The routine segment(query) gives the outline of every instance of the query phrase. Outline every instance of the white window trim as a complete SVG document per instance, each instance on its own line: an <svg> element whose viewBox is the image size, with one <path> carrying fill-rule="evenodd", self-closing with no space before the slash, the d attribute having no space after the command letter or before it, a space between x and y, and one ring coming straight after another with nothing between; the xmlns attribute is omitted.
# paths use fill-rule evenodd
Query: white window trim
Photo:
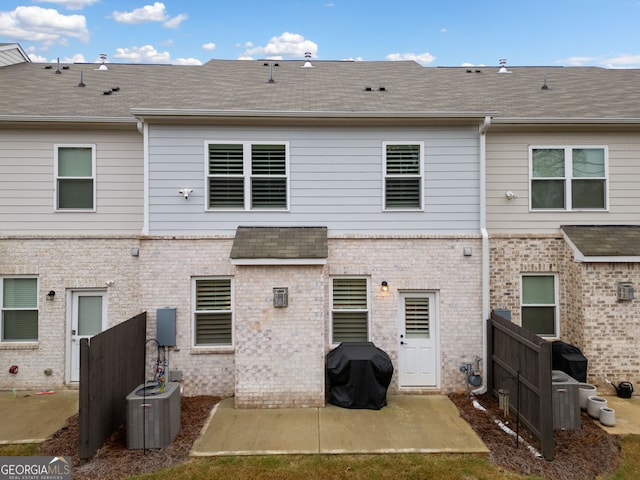
<svg viewBox="0 0 640 480"><path fill-rule="evenodd" d="M554 308L555 312L554 317L555 317L554 326L555 335L542 335L538 334L540 337L550 339L558 339L560 335L559 288L558 281L558 274L551 272L543 272L527 273L525 272L520 274L520 317L521 315L520 323L524 329L522 314L522 307L549 306L549 304L523 304L523 277L543 276L547 277L551 275L554 279Z"/></svg>
<svg viewBox="0 0 640 480"><path fill-rule="evenodd" d="M420 211L424 211L425 183L424 173L425 169L424 165L425 157L425 148L424 141L382 141L382 212L404 212L409 211L413 212ZM395 178L416 178L404 175L402 176L387 175L387 164L386 147L388 146L399 145L419 145L420 149L420 158L419 165L420 171L418 177L420 180L420 203L419 207L409 208L386 208L386 180L388 177Z"/></svg>
<svg viewBox="0 0 640 480"><path fill-rule="evenodd" d="M39 293L40 283L38 276L34 275L4 275L0 277L0 344L9 346L26 345L37 345L40 340L40 297ZM4 340L2 333L4 329L4 317L3 312L6 310L14 311L15 310L33 310L32 308L24 309L5 309L4 302L4 279L10 279L16 279L24 278L29 279L36 279L36 305L35 309L38 315L38 339L34 340Z"/></svg>
<svg viewBox="0 0 640 480"><path fill-rule="evenodd" d="M333 322L334 312L341 312L345 311L352 312L367 312L367 341L371 341L371 295L371 284L370 277L354 275L352 276L334 276L330 277L330 329L329 333L330 337L330 344L333 348L338 346L341 342L334 342L333 335ZM367 303L366 310L360 309L333 309L334 301L334 293L333 280L337 278L344 279L363 279L366 281Z"/></svg>
<svg viewBox="0 0 640 480"><path fill-rule="evenodd" d="M533 145L529 147L529 211L538 213L541 212L579 212L583 211L590 212L609 212L609 186L610 182L609 175L609 158L607 145ZM572 184L572 180L579 178L583 178L587 179L590 177L572 177L572 157L571 152L575 149L603 149L604 153L604 168L605 196L604 200L605 204L604 208L573 208L571 204ZM532 208L532 201L533 167L533 151L539 149L561 149L565 151L565 177L544 177L544 179L556 178L565 180L565 208L561 209L550 209ZM601 177L591 177L598 180Z"/></svg>
<svg viewBox="0 0 640 480"><path fill-rule="evenodd" d="M290 211L290 146L288 141L233 141L219 140L213 141L207 140L204 146L204 160L205 188L206 194L204 207L206 212L240 211L263 212L286 212ZM244 191L244 208L209 208L209 177L209 145L216 145L218 144L243 145L243 165ZM283 208L252 208L251 205L252 198L251 193L251 180L254 176L251 173L251 149L252 145L285 145L285 169L286 191L286 206Z"/></svg>
<svg viewBox="0 0 640 480"><path fill-rule="evenodd" d="M235 347L235 285L233 277L225 276L205 276L201 277L192 277L191 288L192 293L191 308L191 324L192 328L191 337L191 348L194 353L201 353L205 351L212 351L216 352L225 351L232 351ZM231 318L231 343L227 345L218 345L196 344L196 314L203 311L195 311L196 301L196 280L229 280L231 292L230 306Z"/></svg>
<svg viewBox="0 0 640 480"><path fill-rule="evenodd" d="M54 212L96 212L97 208L96 201L97 197L96 193L97 189L96 156L96 144L54 144ZM59 181L58 172L58 153L60 148L91 148L92 154L92 177L91 177L93 185L93 208L81 209L62 209L58 207L58 179Z"/></svg>

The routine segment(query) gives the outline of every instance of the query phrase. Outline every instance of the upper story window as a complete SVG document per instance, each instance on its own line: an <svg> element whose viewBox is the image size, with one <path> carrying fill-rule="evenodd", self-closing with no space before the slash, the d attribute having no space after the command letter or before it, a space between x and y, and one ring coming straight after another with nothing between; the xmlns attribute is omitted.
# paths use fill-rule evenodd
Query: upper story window
<svg viewBox="0 0 640 480"><path fill-rule="evenodd" d="M530 202L532 210L607 210L607 147L590 147L530 147L530 165L531 197Z"/></svg>
<svg viewBox="0 0 640 480"><path fill-rule="evenodd" d="M385 142L383 146L384 166L384 210L419 210L423 208L422 198L423 182L423 143L391 143Z"/></svg>
<svg viewBox="0 0 640 480"><path fill-rule="evenodd" d="M368 279L363 277L351 278L335 277L332 282L332 343L351 342L366 342L369 338L369 308Z"/></svg>
<svg viewBox="0 0 640 480"><path fill-rule="evenodd" d="M194 301L194 346L233 346L233 314L232 281L228 278L199 278L194 280L193 289Z"/></svg>
<svg viewBox="0 0 640 480"><path fill-rule="evenodd" d="M522 327L527 329L538 335L545 337L559 337L558 322L558 308L557 277L553 274L523 274L521 278L521 315Z"/></svg>
<svg viewBox="0 0 640 480"><path fill-rule="evenodd" d="M265 209L288 210L288 143L255 143L244 142L240 143L207 143L207 173L208 209L225 209L258 210Z"/></svg>
<svg viewBox="0 0 640 480"><path fill-rule="evenodd" d="M96 168L95 145L55 145L56 211L83 210L95 211L95 195L96 189L95 174Z"/></svg>
<svg viewBox="0 0 640 480"><path fill-rule="evenodd" d="M30 342L38 340L38 300L37 296L38 288L37 277L6 277L1 279L0 285L1 315L1 342Z"/></svg>

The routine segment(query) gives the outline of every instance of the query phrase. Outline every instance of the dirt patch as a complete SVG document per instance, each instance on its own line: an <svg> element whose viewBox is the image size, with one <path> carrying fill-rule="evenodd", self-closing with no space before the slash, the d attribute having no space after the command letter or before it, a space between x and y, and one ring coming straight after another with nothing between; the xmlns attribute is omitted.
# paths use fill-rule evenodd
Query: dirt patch
<svg viewBox="0 0 640 480"><path fill-rule="evenodd" d="M67 424L39 447L39 455L71 456L73 463L73 478L81 480L92 479L113 480L152 471L181 463L188 459L190 451L213 407L221 398L211 396L181 397L181 429L172 443L163 449L132 450L126 449L126 431L124 426L117 431L112 436L90 461L82 465L78 456L78 415L69 418Z"/></svg>
<svg viewBox="0 0 640 480"><path fill-rule="evenodd" d="M449 396L457 406L461 415L473 428L490 450L489 459L500 468L514 472L529 475L535 475L552 480L591 480L612 472L616 469L620 458L620 449L615 439L596 424L586 413L582 413L580 430L554 431L554 458L551 462L535 456L527 446L531 446L540 453L540 443L521 425L518 431L523 440L516 449L516 437L505 432L495 420L501 420L511 431L516 432L516 419L512 417L505 418L499 407L498 400L488 395L475 396L468 400L464 394L453 394ZM477 401L486 411L474 407L473 400Z"/></svg>

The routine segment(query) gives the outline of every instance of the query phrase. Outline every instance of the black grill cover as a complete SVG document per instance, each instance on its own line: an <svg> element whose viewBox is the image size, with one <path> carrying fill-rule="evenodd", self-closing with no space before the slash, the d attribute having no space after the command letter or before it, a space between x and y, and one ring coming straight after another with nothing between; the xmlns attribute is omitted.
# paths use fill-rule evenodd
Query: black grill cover
<svg viewBox="0 0 640 480"><path fill-rule="evenodd" d="M569 375L579 382L586 383L588 361L579 348L561 341L554 341L552 344L552 369L556 370L560 370Z"/></svg>
<svg viewBox="0 0 640 480"><path fill-rule="evenodd" d="M386 405L386 394L394 371L392 363L388 355L369 341L361 343L342 343L335 349L328 353L326 361L329 386L329 401L334 404L345 408L378 410Z"/></svg>

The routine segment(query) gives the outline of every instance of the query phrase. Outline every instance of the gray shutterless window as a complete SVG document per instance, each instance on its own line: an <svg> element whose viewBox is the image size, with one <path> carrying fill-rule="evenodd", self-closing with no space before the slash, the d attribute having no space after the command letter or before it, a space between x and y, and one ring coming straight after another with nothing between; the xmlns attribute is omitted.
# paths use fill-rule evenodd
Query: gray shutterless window
<svg viewBox="0 0 640 480"><path fill-rule="evenodd" d="M207 152L208 209L229 209L252 210L267 209L284 210L288 209L288 147L286 143L207 143Z"/></svg>
<svg viewBox="0 0 640 480"><path fill-rule="evenodd" d="M530 149L530 185L531 197L531 210L607 210L607 151L605 147L593 147L535 147Z"/></svg>
<svg viewBox="0 0 640 480"><path fill-rule="evenodd" d="M2 332L1 341L6 342L29 342L38 340L38 300L37 296L38 288L37 277L22 277L18 278L6 277L2 279L2 293L1 297L2 303Z"/></svg>
<svg viewBox="0 0 640 480"><path fill-rule="evenodd" d="M230 278L200 278L194 280L194 345L199 346L233 346L233 316L232 283Z"/></svg>
<svg viewBox="0 0 640 480"><path fill-rule="evenodd" d="M351 342L366 342L369 338L369 306L368 283L367 278L346 278L338 277L332 279L332 343Z"/></svg>
<svg viewBox="0 0 640 480"><path fill-rule="evenodd" d="M55 145L56 200L56 210L91 210L95 210L95 145Z"/></svg>

